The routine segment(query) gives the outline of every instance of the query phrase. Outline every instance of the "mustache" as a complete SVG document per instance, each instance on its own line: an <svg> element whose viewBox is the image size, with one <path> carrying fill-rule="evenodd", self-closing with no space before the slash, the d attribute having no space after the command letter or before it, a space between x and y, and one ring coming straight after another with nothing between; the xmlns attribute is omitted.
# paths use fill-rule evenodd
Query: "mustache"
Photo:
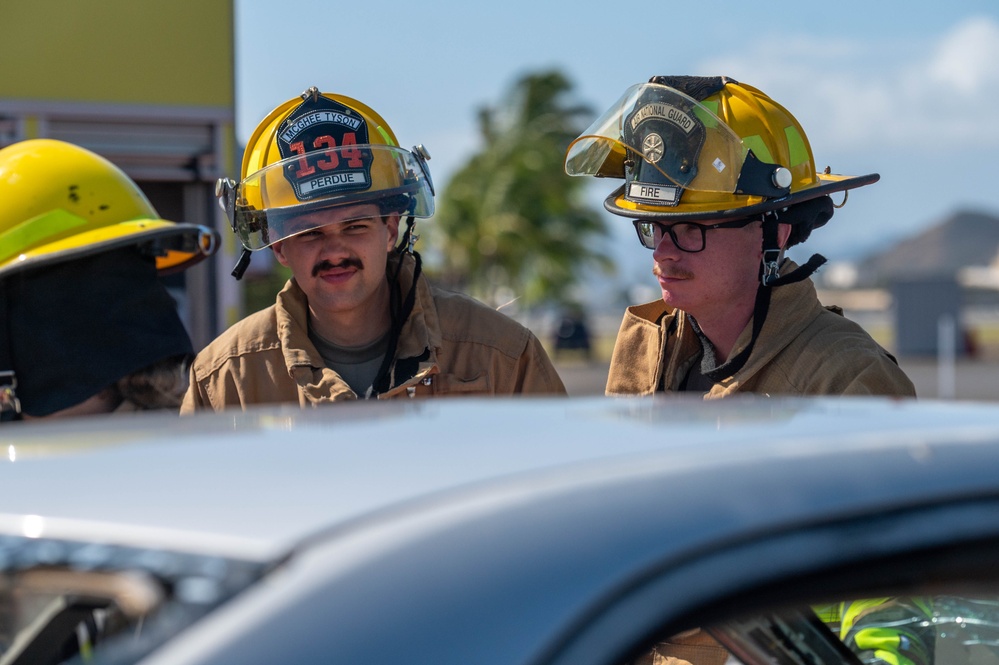
<svg viewBox="0 0 999 665"><path fill-rule="evenodd" d="M653 264L652 272L655 276L676 279L690 279L694 278L694 274L687 270L675 267L671 267L668 269L664 269L658 264Z"/></svg>
<svg viewBox="0 0 999 665"><path fill-rule="evenodd" d="M350 256L335 264L328 260L322 260L313 267L312 272L312 277L316 277L321 272L336 269L349 268L353 267L359 270L363 270L363 264L361 260Z"/></svg>

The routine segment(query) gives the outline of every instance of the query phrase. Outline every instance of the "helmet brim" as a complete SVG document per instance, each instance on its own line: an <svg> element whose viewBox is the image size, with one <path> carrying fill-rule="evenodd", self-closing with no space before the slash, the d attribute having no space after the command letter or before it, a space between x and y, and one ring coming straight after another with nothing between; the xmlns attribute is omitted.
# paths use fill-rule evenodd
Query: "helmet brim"
<svg viewBox="0 0 999 665"><path fill-rule="evenodd" d="M144 219L130 221L99 228L33 248L0 265L0 280L17 272L72 260L131 245L148 247L150 254L154 256L159 274L166 275L185 270L215 253L219 246L219 235L216 231L200 225L173 222L160 219Z"/></svg>
<svg viewBox="0 0 999 665"><path fill-rule="evenodd" d="M685 208L682 202L673 209L662 207L640 206L624 199L625 185L621 185L604 200L604 208L613 214L633 219L661 220L659 219L700 221L709 220L725 220L756 215L783 209L802 202L841 191L846 191L875 183L881 178L877 173L860 176L849 176L819 173L816 182L782 197L762 200L761 202L739 207L711 209L700 207L696 210Z"/></svg>

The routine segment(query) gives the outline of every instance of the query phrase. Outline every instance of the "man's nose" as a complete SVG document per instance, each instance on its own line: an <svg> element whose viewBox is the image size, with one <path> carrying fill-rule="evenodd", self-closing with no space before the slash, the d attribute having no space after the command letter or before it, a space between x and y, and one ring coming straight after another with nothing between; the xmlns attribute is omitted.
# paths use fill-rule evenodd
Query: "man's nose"
<svg viewBox="0 0 999 665"><path fill-rule="evenodd" d="M344 255L349 253L349 246L342 234L332 230L326 229L323 236L323 241L322 250L325 255Z"/></svg>
<svg viewBox="0 0 999 665"><path fill-rule="evenodd" d="M659 240L653 252L653 259L657 262L664 260L675 260L681 251L674 243L669 233L664 232Z"/></svg>

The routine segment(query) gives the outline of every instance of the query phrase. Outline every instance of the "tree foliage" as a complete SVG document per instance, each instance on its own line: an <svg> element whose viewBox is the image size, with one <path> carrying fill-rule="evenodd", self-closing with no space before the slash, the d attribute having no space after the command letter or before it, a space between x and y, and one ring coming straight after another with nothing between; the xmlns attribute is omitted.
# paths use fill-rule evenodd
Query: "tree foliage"
<svg viewBox="0 0 999 665"><path fill-rule="evenodd" d="M583 272L597 268L610 273L614 267L609 257L592 246L608 233L601 215L583 200L588 179L572 178L564 173L563 160L567 145L585 129L593 114L587 107L571 104L571 83L558 70L526 75L516 82L511 91L496 107L482 109L478 117L484 148L454 175L438 199L438 212L426 227L428 244L441 265L432 267L438 281L498 306L515 297L525 306L543 303L571 302L573 288Z"/></svg>

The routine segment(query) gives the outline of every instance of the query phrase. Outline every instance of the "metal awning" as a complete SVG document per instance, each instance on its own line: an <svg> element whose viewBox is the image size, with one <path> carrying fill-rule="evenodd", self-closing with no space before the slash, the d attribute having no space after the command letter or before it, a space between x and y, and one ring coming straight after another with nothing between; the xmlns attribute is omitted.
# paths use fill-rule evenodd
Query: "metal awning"
<svg viewBox="0 0 999 665"><path fill-rule="evenodd" d="M0 147L27 138L52 138L74 143L107 157L137 181L189 181L212 182L224 174L225 129L233 124L233 114L229 109L130 105L118 105L0 99Z"/></svg>

